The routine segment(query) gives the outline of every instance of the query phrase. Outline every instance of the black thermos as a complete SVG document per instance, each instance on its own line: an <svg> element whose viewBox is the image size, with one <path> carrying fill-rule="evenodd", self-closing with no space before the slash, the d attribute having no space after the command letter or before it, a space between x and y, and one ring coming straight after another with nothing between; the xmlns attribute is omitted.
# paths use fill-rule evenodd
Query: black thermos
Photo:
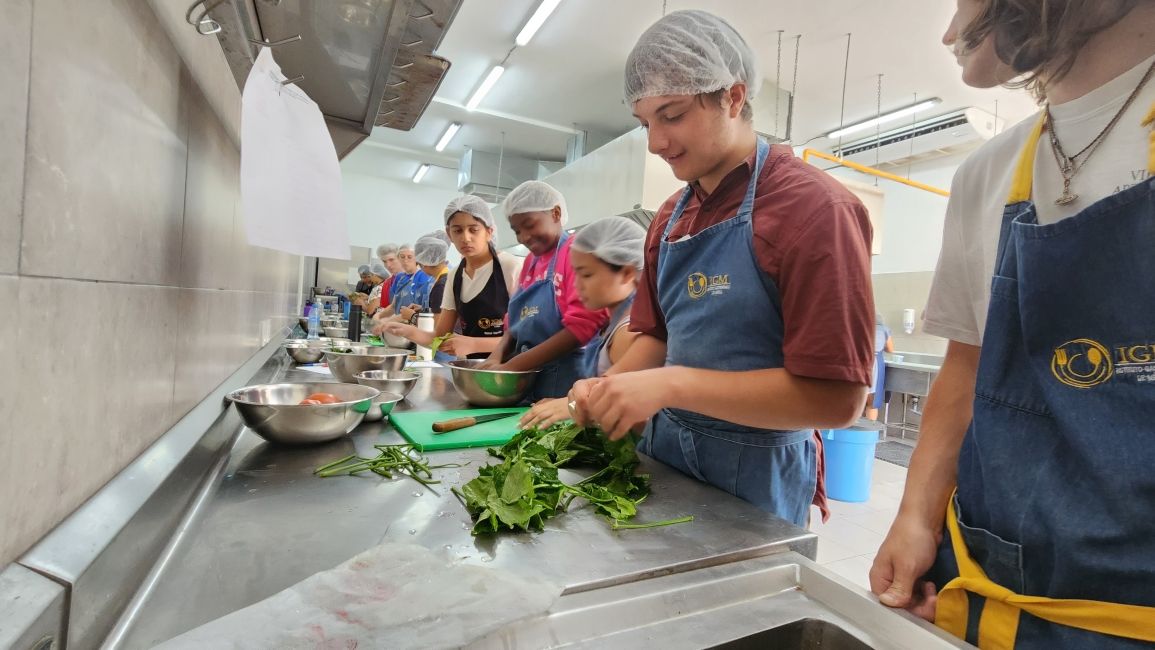
<svg viewBox="0 0 1155 650"><path fill-rule="evenodd" d="M350 309L347 337L354 342L359 342L361 334L362 307L358 305L352 305Z"/></svg>

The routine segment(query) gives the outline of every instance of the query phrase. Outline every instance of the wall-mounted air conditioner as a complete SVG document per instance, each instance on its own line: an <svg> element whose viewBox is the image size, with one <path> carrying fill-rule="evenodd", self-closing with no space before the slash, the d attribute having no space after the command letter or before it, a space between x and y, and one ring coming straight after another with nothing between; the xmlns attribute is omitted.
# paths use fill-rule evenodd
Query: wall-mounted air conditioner
<svg viewBox="0 0 1155 650"><path fill-rule="evenodd" d="M924 120L904 127L889 130L844 144L833 149L833 155L861 164L883 168L906 165L913 162L970 151L1003 130L1005 121L982 109L972 107Z"/></svg>
<svg viewBox="0 0 1155 650"><path fill-rule="evenodd" d="M458 174L458 189L465 193L478 195L490 203L498 203L515 187L525 181L539 178L539 161L513 156L470 149L466 149L459 165Z"/></svg>

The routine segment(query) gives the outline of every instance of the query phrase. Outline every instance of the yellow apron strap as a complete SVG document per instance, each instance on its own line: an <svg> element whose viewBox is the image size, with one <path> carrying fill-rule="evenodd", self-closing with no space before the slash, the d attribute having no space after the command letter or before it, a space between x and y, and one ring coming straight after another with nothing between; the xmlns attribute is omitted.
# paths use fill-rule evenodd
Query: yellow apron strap
<svg viewBox="0 0 1155 650"><path fill-rule="evenodd" d="M961 575L947 584L939 594L935 624L956 636L965 639L968 610L966 591L984 597L986 602L980 616L978 646L984 650L1013 650L1020 612L1024 611L1052 623L1113 636L1155 643L1155 607L1149 607L1087 600L1059 599L1019 595L989 580L981 568L970 556L961 535L952 498L948 504L947 525L952 546Z"/></svg>
<svg viewBox="0 0 1155 650"><path fill-rule="evenodd" d="M1142 125L1146 127L1151 127L1151 131L1149 135L1149 150L1148 173L1155 176L1155 104L1153 104L1150 111L1145 118Z"/></svg>
<svg viewBox="0 0 1155 650"><path fill-rule="evenodd" d="M1046 116L1044 112L1039 117L1028 138L1021 152L1015 170L1011 189L1007 204L1012 205L1030 200L1032 192L1034 162L1039 142L1046 124Z"/></svg>

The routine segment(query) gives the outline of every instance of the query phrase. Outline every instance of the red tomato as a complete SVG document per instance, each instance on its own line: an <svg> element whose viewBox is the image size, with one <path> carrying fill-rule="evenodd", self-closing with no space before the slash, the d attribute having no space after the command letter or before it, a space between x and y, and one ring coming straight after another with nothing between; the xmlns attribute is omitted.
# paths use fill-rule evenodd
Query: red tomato
<svg viewBox="0 0 1155 650"><path fill-rule="evenodd" d="M314 400L323 404L330 404L337 403L341 401L337 396L329 393L315 393L307 396L305 400Z"/></svg>
<svg viewBox="0 0 1155 650"><path fill-rule="evenodd" d="M306 399L299 402L299 405L320 405L325 403L315 399Z"/></svg>

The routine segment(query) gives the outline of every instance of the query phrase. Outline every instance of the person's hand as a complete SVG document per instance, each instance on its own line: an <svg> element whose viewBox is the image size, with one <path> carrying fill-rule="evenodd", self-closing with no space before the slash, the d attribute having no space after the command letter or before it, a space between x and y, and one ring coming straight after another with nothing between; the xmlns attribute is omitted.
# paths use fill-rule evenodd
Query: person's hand
<svg viewBox="0 0 1155 650"><path fill-rule="evenodd" d="M933 622L937 603L937 591L934 584L921 578L932 567L943 533L928 526L913 515L899 513L877 554L869 574L871 591L879 596L880 602L886 606L905 609L928 621Z"/></svg>
<svg viewBox="0 0 1155 650"><path fill-rule="evenodd" d="M349 296L350 302L355 305L362 306L364 305L368 298L367 294L356 292Z"/></svg>
<svg viewBox="0 0 1155 650"><path fill-rule="evenodd" d="M401 308L399 314L402 320L406 321L410 321L416 314L420 313L422 308L421 305L415 304L409 304L411 305Z"/></svg>
<svg viewBox="0 0 1155 650"><path fill-rule="evenodd" d="M442 342L439 351L453 356L464 357L477 352L477 341L472 337L454 335L450 337Z"/></svg>
<svg viewBox="0 0 1155 650"><path fill-rule="evenodd" d="M662 372L670 369L660 368L610 376L605 378L590 388L587 407L578 409L582 416L598 424L611 440L620 439L668 405L669 397L669 384Z"/></svg>
<svg viewBox="0 0 1155 650"><path fill-rule="evenodd" d="M541 429L545 429L559 422L571 419L568 407L568 401L564 398L553 398L538 401L524 414L519 423L522 428L536 427Z"/></svg>
<svg viewBox="0 0 1155 650"><path fill-rule="evenodd" d="M573 414L575 422L583 426L589 426L594 423L587 416L589 405L590 394L594 386L604 380L604 378L598 377L588 379L580 380L573 385L568 395L568 399L574 406Z"/></svg>
<svg viewBox="0 0 1155 650"><path fill-rule="evenodd" d="M374 333L379 335L383 332L391 335L398 336L409 339L418 331L416 327L405 323L389 322L385 322L374 327Z"/></svg>

